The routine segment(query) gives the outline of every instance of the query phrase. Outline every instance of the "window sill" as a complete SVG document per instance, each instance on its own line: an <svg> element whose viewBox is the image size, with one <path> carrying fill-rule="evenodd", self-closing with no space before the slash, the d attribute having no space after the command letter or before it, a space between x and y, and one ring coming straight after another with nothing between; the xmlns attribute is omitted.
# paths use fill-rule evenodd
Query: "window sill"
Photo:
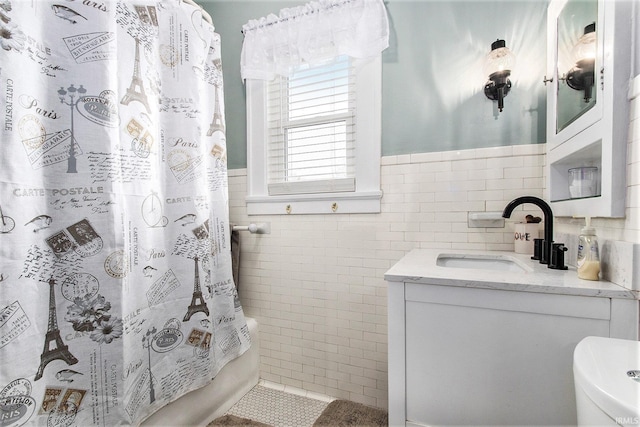
<svg viewBox="0 0 640 427"><path fill-rule="evenodd" d="M369 192L340 193L276 196L246 196L247 215L312 214L341 214L364 213L380 213L380 208L382 195L382 191L373 191Z"/></svg>

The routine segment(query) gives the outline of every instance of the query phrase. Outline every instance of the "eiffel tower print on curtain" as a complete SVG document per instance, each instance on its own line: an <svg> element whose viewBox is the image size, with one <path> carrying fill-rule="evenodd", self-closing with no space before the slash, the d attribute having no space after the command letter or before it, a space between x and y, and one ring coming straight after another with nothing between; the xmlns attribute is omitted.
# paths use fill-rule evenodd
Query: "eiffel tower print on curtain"
<svg viewBox="0 0 640 427"><path fill-rule="evenodd" d="M55 281L52 277L49 281L49 301L48 328L46 333L43 352L41 355L41 362L34 380L41 379L45 368L49 362L59 359L63 360L69 365L76 364L78 361L70 352L67 345L63 344L57 322L55 295ZM55 347L51 348L53 343L55 343Z"/></svg>
<svg viewBox="0 0 640 427"><path fill-rule="evenodd" d="M148 114L151 113L146 94L144 88L142 79L140 75L140 60L139 47L140 43L138 38L135 38L136 45L135 52L134 69L131 83L125 94L120 102L124 105L128 105L131 101L137 101L143 104Z"/></svg>
<svg viewBox="0 0 640 427"><path fill-rule="evenodd" d="M201 291L199 279L198 256L194 257L195 267L194 290L191 303L188 308L187 312L183 320L184 322L189 321L192 315L198 312L204 312L208 317L210 313L207 306L205 302Z"/></svg>
<svg viewBox="0 0 640 427"><path fill-rule="evenodd" d="M219 97L219 90L218 85L214 85L215 91L215 97L214 112L212 120L208 131L206 136L212 136L216 131L220 131L224 133L225 128L221 111Z"/></svg>

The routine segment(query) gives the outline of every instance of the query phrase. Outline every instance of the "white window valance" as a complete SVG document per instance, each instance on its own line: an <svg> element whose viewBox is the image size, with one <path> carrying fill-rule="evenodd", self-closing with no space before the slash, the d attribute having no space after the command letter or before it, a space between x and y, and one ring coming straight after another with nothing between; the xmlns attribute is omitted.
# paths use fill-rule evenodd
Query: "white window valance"
<svg viewBox="0 0 640 427"><path fill-rule="evenodd" d="M382 0L321 0L310 2L304 5L280 10L279 15L272 14L249 22L243 26L244 40L241 57L241 75L243 80L249 79L272 80L276 74L285 76L302 64L317 65L330 61L341 55L347 55L357 60L367 60L378 55L388 46L389 28L386 10Z"/></svg>

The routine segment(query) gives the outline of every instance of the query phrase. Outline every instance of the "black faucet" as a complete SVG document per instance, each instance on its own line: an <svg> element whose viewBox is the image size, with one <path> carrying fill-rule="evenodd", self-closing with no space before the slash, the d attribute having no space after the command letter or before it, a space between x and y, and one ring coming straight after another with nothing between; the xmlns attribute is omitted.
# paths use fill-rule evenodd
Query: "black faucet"
<svg viewBox="0 0 640 427"><path fill-rule="evenodd" d="M511 201L505 208L501 217L510 218L513 211L519 205L527 203L534 204L541 208L544 214L544 240L542 243L542 249L540 259L540 263L549 265L549 268L558 269L566 269L563 262L551 262L553 251L558 252L559 250L561 255L566 249L563 244L556 244L554 249L553 240L553 214L549 205L543 200L537 197L531 196L522 196Z"/></svg>

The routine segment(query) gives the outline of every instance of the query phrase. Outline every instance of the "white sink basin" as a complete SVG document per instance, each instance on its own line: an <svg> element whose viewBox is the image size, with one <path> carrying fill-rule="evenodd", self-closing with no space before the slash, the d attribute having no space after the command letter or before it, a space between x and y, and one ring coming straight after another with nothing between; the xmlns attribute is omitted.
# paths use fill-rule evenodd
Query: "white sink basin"
<svg viewBox="0 0 640 427"><path fill-rule="evenodd" d="M520 272L531 272L533 269L515 258L507 255L499 254L494 255L474 254L451 254L443 253L438 255L436 263L438 266L456 268L479 269L490 270Z"/></svg>

